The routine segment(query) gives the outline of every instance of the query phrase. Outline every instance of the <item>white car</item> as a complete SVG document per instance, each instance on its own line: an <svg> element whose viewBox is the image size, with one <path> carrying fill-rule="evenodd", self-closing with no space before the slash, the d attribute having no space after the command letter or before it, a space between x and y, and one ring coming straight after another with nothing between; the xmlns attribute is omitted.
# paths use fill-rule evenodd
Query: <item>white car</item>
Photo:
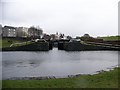
<svg viewBox="0 0 120 90"><path fill-rule="evenodd" d="M81 42L81 39L72 39L68 42Z"/></svg>
<svg viewBox="0 0 120 90"><path fill-rule="evenodd" d="M35 42L46 42L46 40L42 39L35 39Z"/></svg>

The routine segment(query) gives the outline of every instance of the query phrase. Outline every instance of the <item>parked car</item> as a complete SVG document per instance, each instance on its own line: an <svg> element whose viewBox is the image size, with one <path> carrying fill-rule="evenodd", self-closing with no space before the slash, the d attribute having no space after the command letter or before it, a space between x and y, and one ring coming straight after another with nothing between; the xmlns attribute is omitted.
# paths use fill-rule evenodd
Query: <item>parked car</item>
<svg viewBox="0 0 120 90"><path fill-rule="evenodd" d="M81 42L81 39L72 39L68 42Z"/></svg>
<svg viewBox="0 0 120 90"><path fill-rule="evenodd" d="M35 42L48 42L44 39L35 39Z"/></svg>

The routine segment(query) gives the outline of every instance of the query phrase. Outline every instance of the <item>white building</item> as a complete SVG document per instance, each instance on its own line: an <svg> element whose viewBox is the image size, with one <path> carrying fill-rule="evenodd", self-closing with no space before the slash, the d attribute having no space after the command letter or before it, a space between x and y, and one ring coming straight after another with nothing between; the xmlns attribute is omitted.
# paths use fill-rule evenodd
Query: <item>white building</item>
<svg viewBox="0 0 120 90"><path fill-rule="evenodd" d="M16 35L16 28L15 27L7 26L3 26L5 27L1 30L3 30L2 33L3 37L16 37L17 33Z"/></svg>

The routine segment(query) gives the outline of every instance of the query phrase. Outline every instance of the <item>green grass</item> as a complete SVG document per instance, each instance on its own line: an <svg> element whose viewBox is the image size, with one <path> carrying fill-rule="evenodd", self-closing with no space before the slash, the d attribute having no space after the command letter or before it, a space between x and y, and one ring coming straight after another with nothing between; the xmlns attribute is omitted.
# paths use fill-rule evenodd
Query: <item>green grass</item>
<svg viewBox="0 0 120 90"><path fill-rule="evenodd" d="M109 41L120 40L120 36L108 36L104 37L98 37L106 41Z"/></svg>
<svg viewBox="0 0 120 90"><path fill-rule="evenodd" d="M3 84L2 82L3 88L118 88L118 68L114 68L116 69L110 71L97 74L93 75L83 75L76 77L71 78L57 79L41 80L3 80Z"/></svg>
<svg viewBox="0 0 120 90"><path fill-rule="evenodd" d="M6 38L8 39L0 39L0 48L11 47L9 46L13 43L19 43L24 42L20 40L10 39Z"/></svg>
<svg viewBox="0 0 120 90"><path fill-rule="evenodd" d="M14 44L13 46L20 46L28 44L31 44L33 42L28 42L21 40L13 39L9 38L11 39L8 38L6 39L0 39L0 48L3 48L10 47L11 44ZM23 44L15 44L16 43L21 43ZM23 43L24 41L26 43Z"/></svg>

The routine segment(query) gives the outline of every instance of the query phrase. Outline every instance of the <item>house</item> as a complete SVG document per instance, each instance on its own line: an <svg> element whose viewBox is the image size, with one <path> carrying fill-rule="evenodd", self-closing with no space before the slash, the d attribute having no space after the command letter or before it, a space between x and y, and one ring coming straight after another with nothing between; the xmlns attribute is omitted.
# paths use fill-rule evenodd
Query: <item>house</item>
<svg viewBox="0 0 120 90"><path fill-rule="evenodd" d="M60 36L57 31L56 34L51 34L51 36L50 34L51 40L60 40L61 37ZM62 34L61 33L61 35L62 35Z"/></svg>
<svg viewBox="0 0 120 90"><path fill-rule="evenodd" d="M59 39L58 35L54 34L52 34L50 36L52 41L53 40L58 40Z"/></svg>
<svg viewBox="0 0 120 90"><path fill-rule="evenodd" d="M4 26L2 30L2 36L5 37L16 37L17 33L16 32L16 28L11 26Z"/></svg>

